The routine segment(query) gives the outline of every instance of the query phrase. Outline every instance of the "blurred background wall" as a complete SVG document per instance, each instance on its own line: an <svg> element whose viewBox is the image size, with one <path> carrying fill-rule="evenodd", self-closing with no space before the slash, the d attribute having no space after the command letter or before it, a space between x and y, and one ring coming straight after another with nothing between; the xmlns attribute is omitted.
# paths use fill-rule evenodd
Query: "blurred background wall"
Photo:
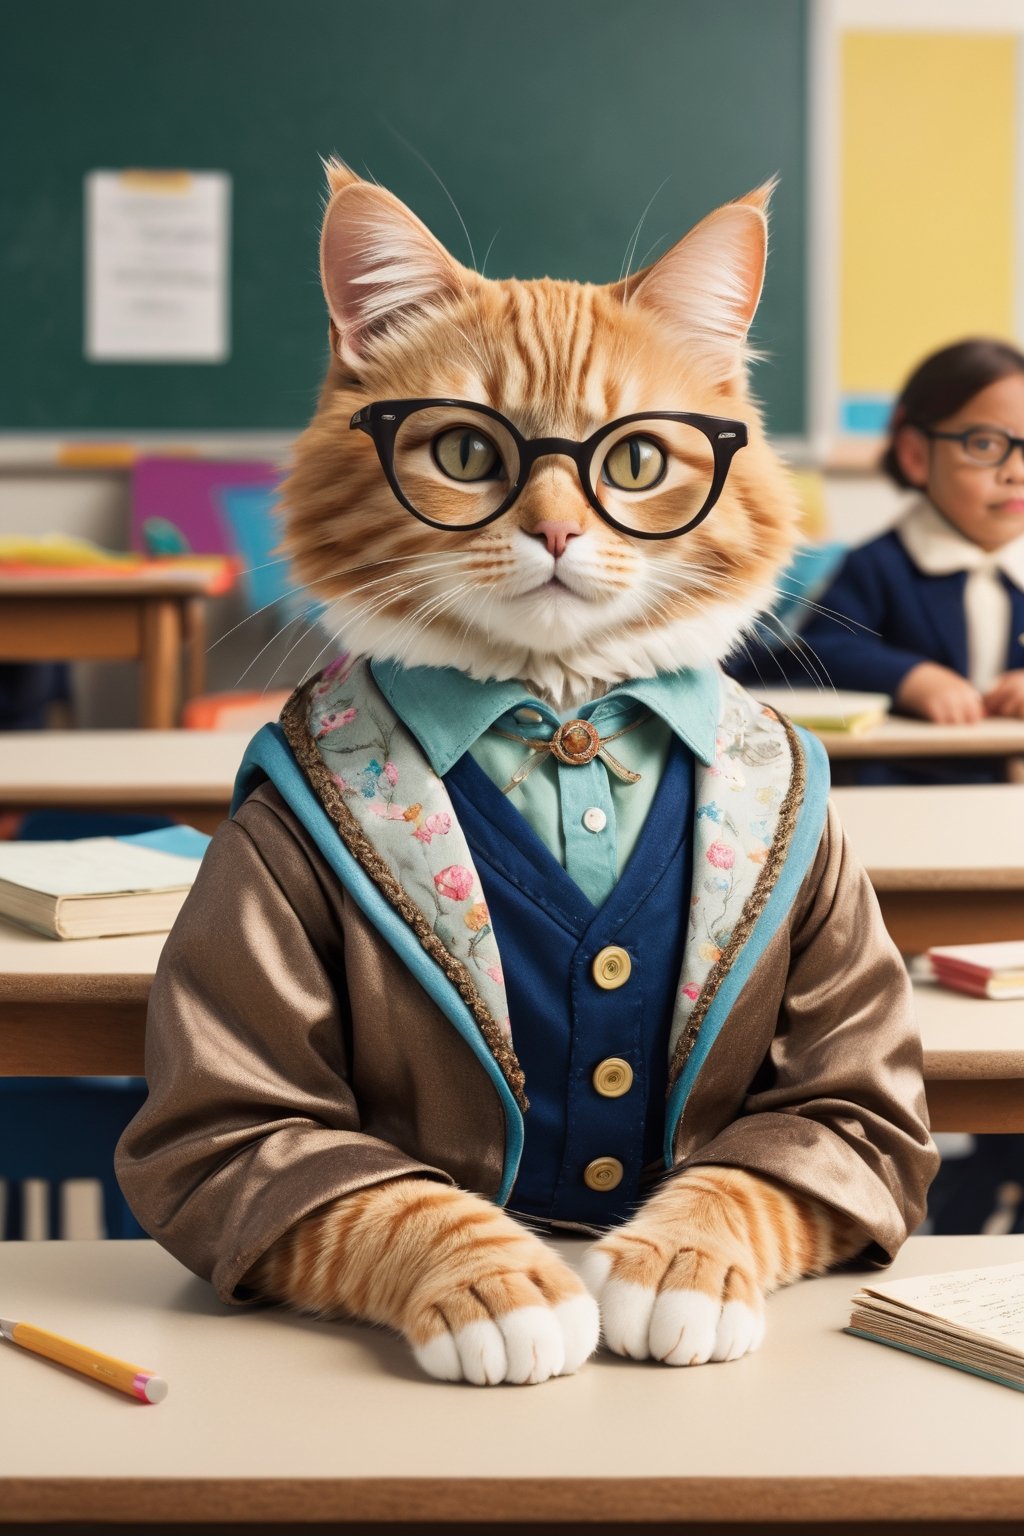
<svg viewBox="0 0 1024 1536"><path fill-rule="evenodd" d="M266 457L286 463L290 444L312 411L325 362L326 322L317 276L317 235L324 188L320 157L333 153L393 189L461 259L493 275L554 276L605 282L651 260L708 210L777 174L769 274L752 341L764 355L753 376L772 436L788 461L815 476L815 532L856 543L889 522L902 499L872 472L890 398L921 353L973 328L1021 339L1023 5L1017 0L715 0L569 0L394 0L386 7L340 0L178 0L174 7L117 0L37 0L5 17L0 122L8 151L0 165L0 533L71 532L113 549L128 547L132 477L124 462L73 469L65 449L83 443ZM92 171L223 171L230 179L229 345L218 363L94 362L84 352L84 186ZM283 655L272 624L234 593L213 607L209 686L230 689L264 645L268 648L243 685L263 686ZM77 724L133 724L132 680L114 666L79 665L75 674ZM298 647L273 686L295 682L321 641Z"/></svg>

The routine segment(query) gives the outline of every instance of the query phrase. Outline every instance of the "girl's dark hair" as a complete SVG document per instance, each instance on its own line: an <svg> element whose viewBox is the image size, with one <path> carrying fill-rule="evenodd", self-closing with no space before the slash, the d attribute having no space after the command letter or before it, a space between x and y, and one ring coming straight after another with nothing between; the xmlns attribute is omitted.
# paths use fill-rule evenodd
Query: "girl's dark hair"
<svg viewBox="0 0 1024 1536"><path fill-rule="evenodd" d="M923 360L906 381L893 409L889 425L889 441L880 463L881 470L900 488L912 488L899 465L895 449L896 434L903 425L931 426L954 414L974 395L1001 378L1017 373L1024 375L1024 354L1012 345L990 338L970 338L936 351Z"/></svg>

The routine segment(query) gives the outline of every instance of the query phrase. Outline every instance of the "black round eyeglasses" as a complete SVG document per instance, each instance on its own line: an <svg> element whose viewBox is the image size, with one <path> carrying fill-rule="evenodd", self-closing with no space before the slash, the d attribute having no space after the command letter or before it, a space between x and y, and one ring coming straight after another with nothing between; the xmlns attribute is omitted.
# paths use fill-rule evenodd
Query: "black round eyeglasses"
<svg viewBox="0 0 1024 1536"><path fill-rule="evenodd" d="M503 414L486 405L452 399L378 400L353 414L349 427L367 433L374 443L383 472L399 502L418 520L441 530L467 531L484 527L507 511L522 491L537 460L556 455L572 458L590 505L607 524L632 538L657 540L677 537L692 530L706 518L719 498L735 453L747 443L747 426L741 421L690 412L638 412L611 421L583 441L554 437L526 439Z"/></svg>

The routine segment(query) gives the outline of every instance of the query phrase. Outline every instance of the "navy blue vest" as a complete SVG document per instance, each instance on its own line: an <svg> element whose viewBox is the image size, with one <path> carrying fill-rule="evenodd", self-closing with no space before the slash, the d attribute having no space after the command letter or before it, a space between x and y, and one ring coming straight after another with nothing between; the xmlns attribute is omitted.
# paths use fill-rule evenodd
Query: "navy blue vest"
<svg viewBox="0 0 1024 1536"><path fill-rule="evenodd" d="M443 779L476 864L501 957L514 1043L524 1073L530 1106L525 1118L525 1146L508 1209L541 1218L605 1226L626 1221L641 1201L641 1173L659 1170L665 1115L668 1039L685 943L692 870L693 757L682 742L676 739L636 846L616 886L600 909L591 903L509 800L467 753ZM627 982L615 990L602 989L591 974L594 958L609 944L627 950L633 966ZM592 1081L596 1065L612 1055L628 1061L634 1074L631 1089L618 1099L600 1096ZM622 1182L612 1191L592 1190L582 1180L586 1165L601 1157L616 1158L624 1167Z"/></svg>

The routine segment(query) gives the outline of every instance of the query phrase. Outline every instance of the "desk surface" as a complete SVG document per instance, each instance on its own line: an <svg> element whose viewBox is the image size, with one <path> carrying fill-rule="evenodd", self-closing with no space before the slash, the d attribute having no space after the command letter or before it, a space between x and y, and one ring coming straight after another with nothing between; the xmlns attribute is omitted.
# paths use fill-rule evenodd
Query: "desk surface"
<svg viewBox="0 0 1024 1536"><path fill-rule="evenodd" d="M78 598L104 597L213 596L229 590L234 580L234 564L229 558L212 558L200 564L178 563L172 560L148 562L140 566L81 568L42 567L0 568L0 597L14 598L66 596Z"/></svg>
<svg viewBox="0 0 1024 1536"><path fill-rule="evenodd" d="M889 716L878 726L860 735L842 732L820 730L815 732L833 759L863 759L917 757L1000 757L1024 754L1024 721L999 718L987 719L973 725L940 725L898 716Z"/></svg>
<svg viewBox="0 0 1024 1536"><path fill-rule="evenodd" d="M0 919L0 1009L7 1003L58 1001L69 1004L87 1001L136 1001L145 1007L158 959L167 935L162 933L93 939L69 940L50 939Z"/></svg>
<svg viewBox="0 0 1024 1536"><path fill-rule="evenodd" d="M191 804L223 807L229 803L236 771L254 731L173 730L39 731L0 733L0 803L7 807L45 804L128 808L163 801L180 806Z"/></svg>
<svg viewBox="0 0 1024 1536"><path fill-rule="evenodd" d="M899 890L996 891L1024 889L1024 785L1002 784L977 786L836 788L831 795L854 850L868 871L876 891Z"/></svg>
<svg viewBox="0 0 1024 1536"><path fill-rule="evenodd" d="M769 1298L767 1340L759 1353L735 1363L678 1371L598 1355L577 1376L535 1387L484 1389L435 1383L419 1374L401 1342L371 1329L300 1318L276 1309L229 1309L154 1243L52 1243L0 1244L0 1286L5 1312L157 1370L169 1379L169 1398L151 1409L12 1347L2 1355L0 1520L77 1518L259 1520L709 1519L854 1519L1024 1516L1024 1394L842 1333L861 1272L805 1282ZM1024 1237L913 1239L889 1273L906 1275L1024 1259ZM574 1263L582 1244L558 1244Z"/></svg>

